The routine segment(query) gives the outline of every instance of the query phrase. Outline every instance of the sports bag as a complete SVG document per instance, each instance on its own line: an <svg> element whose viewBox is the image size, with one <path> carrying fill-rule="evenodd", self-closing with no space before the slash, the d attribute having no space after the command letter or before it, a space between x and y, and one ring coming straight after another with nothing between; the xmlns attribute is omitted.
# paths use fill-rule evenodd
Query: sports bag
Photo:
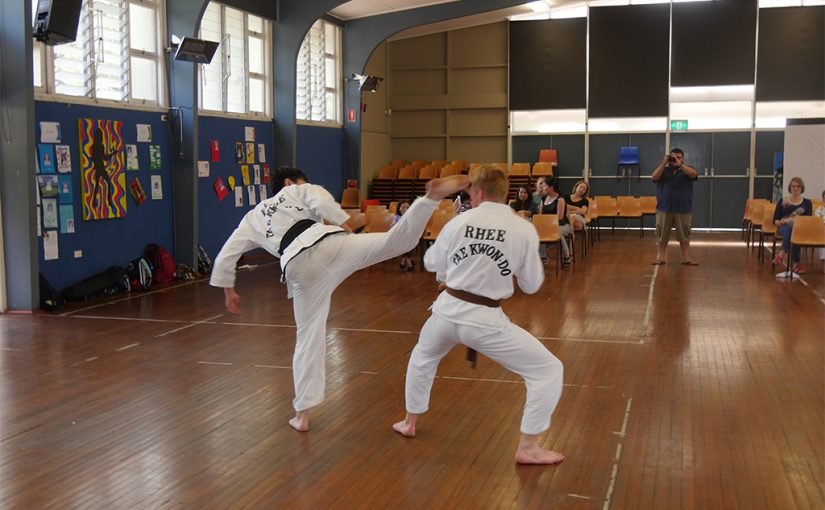
<svg viewBox="0 0 825 510"><path fill-rule="evenodd" d="M153 243L146 246L144 253L144 257L149 263L153 273L153 280L160 283L170 282L176 280L176 268L174 260L169 251L162 247Z"/></svg>
<svg viewBox="0 0 825 510"><path fill-rule="evenodd" d="M198 244L198 272L205 274L210 274L212 270L213 266L212 260L202 245Z"/></svg>
<svg viewBox="0 0 825 510"><path fill-rule="evenodd" d="M61 294L48 282L42 273L39 273L39 300L41 309L48 311L54 311L65 305L65 300Z"/></svg>
<svg viewBox="0 0 825 510"><path fill-rule="evenodd" d="M143 291L148 290L151 286L153 278L153 273L147 260L143 257L138 258L130 261L127 267L127 272L129 284L129 290L134 291Z"/></svg>
<svg viewBox="0 0 825 510"><path fill-rule="evenodd" d="M126 274L124 268L117 266L112 266L104 271L81 281L64 289L63 294L64 298L69 301L86 300L104 294L114 294L120 290Z"/></svg>

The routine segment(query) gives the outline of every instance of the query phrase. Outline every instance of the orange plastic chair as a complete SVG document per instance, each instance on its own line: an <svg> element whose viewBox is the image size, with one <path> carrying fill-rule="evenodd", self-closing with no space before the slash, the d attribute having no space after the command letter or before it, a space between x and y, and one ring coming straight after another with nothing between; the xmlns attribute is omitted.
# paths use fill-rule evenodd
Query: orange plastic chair
<svg viewBox="0 0 825 510"><path fill-rule="evenodd" d="M534 176L553 176L553 167L551 163L547 162L538 162L533 165L532 174Z"/></svg>
<svg viewBox="0 0 825 510"><path fill-rule="evenodd" d="M556 268L556 274L559 274L561 266L561 235L558 216L554 214L540 214L533 215L532 222L537 231L541 243L556 244L556 257L557 261Z"/></svg>
<svg viewBox="0 0 825 510"><path fill-rule="evenodd" d="M358 208L360 205L360 191L356 188L347 188L343 190L341 202L341 208Z"/></svg>
<svg viewBox="0 0 825 510"><path fill-rule="evenodd" d="M550 163L554 167L558 167L558 161L557 150L553 149L541 149L539 155L539 162L543 162Z"/></svg>

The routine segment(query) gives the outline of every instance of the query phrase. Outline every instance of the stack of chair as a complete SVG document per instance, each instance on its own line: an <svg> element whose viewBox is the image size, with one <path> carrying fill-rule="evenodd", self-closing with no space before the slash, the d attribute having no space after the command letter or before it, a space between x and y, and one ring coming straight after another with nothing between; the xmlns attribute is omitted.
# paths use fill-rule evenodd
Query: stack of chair
<svg viewBox="0 0 825 510"><path fill-rule="evenodd" d="M385 165L381 168L377 177L372 180L372 196L384 203L391 201L395 198L395 194L394 187L399 168L395 165L391 164L389 165Z"/></svg>

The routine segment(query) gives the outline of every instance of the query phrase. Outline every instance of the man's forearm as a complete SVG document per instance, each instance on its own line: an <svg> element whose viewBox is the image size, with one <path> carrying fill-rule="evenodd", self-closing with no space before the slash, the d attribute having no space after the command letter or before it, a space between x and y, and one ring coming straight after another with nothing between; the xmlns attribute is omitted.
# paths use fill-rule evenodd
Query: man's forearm
<svg viewBox="0 0 825 510"><path fill-rule="evenodd" d="M691 178L695 178L698 176L698 172L693 168L687 165L683 164L682 163L681 169Z"/></svg>

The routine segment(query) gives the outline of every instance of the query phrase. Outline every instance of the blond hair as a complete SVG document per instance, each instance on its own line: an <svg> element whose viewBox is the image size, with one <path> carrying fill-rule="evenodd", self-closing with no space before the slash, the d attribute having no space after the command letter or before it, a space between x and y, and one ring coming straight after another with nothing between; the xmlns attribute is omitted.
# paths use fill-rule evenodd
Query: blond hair
<svg viewBox="0 0 825 510"><path fill-rule="evenodd" d="M505 171L499 167L489 164L483 164L470 172L471 184L475 187L481 189L490 200L505 202L508 196L509 190L509 186L508 177Z"/></svg>

